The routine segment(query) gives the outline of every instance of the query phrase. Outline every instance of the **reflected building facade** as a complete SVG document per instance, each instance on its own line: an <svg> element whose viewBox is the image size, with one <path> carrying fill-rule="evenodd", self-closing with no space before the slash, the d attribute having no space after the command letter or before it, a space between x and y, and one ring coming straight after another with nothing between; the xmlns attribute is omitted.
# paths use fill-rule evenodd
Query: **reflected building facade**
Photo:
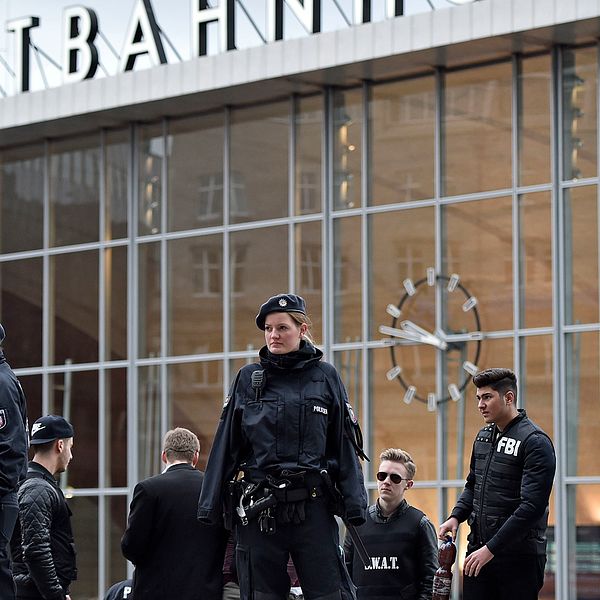
<svg viewBox="0 0 600 600"><path fill-rule="evenodd" d="M478 35L476 15L501 10L512 3L492 0L446 11L448 40L408 51L368 52L352 65L337 64L245 85L217 87L177 98L167 91L153 103L109 108L41 123L34 121L0 131L0 315L8 334L4 350L26 389L31 421L46 412L64 413L76 427L75 460L61 483L71 493L80 570L73 597L92 598L128 573L119 546L134 483L159 471L161 435L172 426L188 427L199 435L205 464L226 391L239 366L254 360L263 340L253 321L258 306L268 295L289 290L306 297L315 339L341 373L365 434L368 454L375 458L384 447L401 446L413 453L419 468L411 499L439 525L454 504L468 470L472 439L482 424L464 363L476 355L478 368L507 365L519 374L519 403L554 440L559 462L551 504L550 553L542 599L600 598L600 463L596 449L600 423L597 399L600 388L598 90L600 12L559 16L559 0L541 0L535 6L556 16L540 27L517 14L505 35ZM378 329L403 320L393 312L402 303L402 312L425 329L455 336L445 349L389 338ZM480 328L444 286L424 285L412 296L409 285L427 277L428 270L439 276L457 275L476 300ZM374 39L402 27L426 26L420 16L395 18L409 24L371 23L359 27ZM307 52L320 53L332 33L303 40ZM298 44L290 40L268 50L284 60ZM375 490L376 458L364 467L369 489ZM472 29L462 47L450 41L471 22ZM461 393L443 403L453 382ZM197 67L217 62L223 57L203 57ZM466 526L459 541L464 554ZM409 404L408 386L417 388Z"/></svg>

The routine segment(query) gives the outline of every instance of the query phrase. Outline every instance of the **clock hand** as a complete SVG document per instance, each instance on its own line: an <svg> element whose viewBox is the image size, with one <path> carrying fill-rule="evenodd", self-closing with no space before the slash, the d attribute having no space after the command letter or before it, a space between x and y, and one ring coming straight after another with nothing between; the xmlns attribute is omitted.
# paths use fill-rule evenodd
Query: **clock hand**
<svg viewBox="0 0 600 600"><path fill-rule="evenodd" d="M420 333L408 331L382 325L379 328L379 332L390 336L397 337L418 343L425 343L434 346L443 350L447 350L447 344L440 339L430 334L424 335Z"/></svg>
<svg viewBox="0 0 600 600"><path fill-rule="evenodd" d="M429 332L416 324L409 320L401 321L401 326L402 330L415 334L419 335L423 337L425 342L437 347L443 350L447 350L447 343L439 336ZM425 337L428 341L425 341Z"/></svg>

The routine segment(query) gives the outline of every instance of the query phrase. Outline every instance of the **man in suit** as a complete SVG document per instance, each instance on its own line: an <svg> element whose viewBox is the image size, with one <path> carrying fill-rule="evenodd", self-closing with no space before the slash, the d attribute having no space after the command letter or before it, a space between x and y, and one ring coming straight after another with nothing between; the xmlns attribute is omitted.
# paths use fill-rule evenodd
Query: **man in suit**
<svg viewBox="0 0 600 600"><path fill-rule="evenodd" d="M148 600L163 600L168 597L183 600L221 600L222 588L222 569L227 532L219 526L202 525L196 518L197 507L203 480L203 473L195 468L198 461L200 448L197 436L185 428L176 428L166 433L163 444L162 460L166 465L165 470L159 475L145 479L136 485L131 503L127 528L121 541L123 555L135 565L133 580L133 597Z"/></svg>

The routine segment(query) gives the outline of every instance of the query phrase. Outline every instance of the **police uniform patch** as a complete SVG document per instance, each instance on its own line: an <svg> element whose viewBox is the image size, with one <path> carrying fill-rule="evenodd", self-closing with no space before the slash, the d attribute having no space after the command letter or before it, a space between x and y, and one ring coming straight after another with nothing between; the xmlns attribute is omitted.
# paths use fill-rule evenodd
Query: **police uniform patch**
<svg viewBox="0 0 600 600"><path fill-rule="evenodd" d="M356 425L358 421L352 408L352 407L349 402L346 402L346 407L350 417L352 423Z"/></svg>
<svg viewBox="0 0 600 600"><path fill-rule="evenodd" d="M231 397L231 396L227 395L225 399L223 405L223 409L225 409L228 405L230 401Z"/></svg>
<svg viewBox="0 0 600 600"><path fill-rule="evenodd" d="M7 416L6 409L0 409L0 430L4 428L6 426L7 422Z"/></svg>
<svg viewBox="0 0 600 600"><path fill-rule="evenodd" d="M281 298L278 302L281 307L283 307L287 306L287 300L283 298Z"/></svg>

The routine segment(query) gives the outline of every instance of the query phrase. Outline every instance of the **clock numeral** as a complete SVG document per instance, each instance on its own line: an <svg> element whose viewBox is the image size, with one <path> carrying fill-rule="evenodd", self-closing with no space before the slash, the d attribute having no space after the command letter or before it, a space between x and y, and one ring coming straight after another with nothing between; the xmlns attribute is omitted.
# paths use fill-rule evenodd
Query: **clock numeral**
<svg viewBox="0 0 600 600"><path fill-rule="evenodd" d="M409 296L413 296L416 292L416 290L415 286L413 282L410 278L408 278L403 281L403 285L406 291Z"/></svg>
<svg viewBox="0 0 600 600"><path fill-rule="evenodd" d="M478 301L476 297L472 296L462 304L462 311L467 312L475 307L478 303Z"/></svg>
<svg viewBox="0 0 600 600"><path fill-rule="evenodd" d="M456 288L457 287L460 280L460 276L458 274L454 273L455 274L452 274L448 282L447 287L448 292L453 292Z"/></svg>
<svg viewBox="0 0 600 600"><path fill-rule="evenodd" d="M456 401L460 400L461 396L460 390L459 389L457 385L453 383L452 383L448 385L448 391L450 396L452 400L456 402Z"/></svg>
<svg viewBox="0 0 600 600"><path fill-rule="evenodd" d="M396 319L400 317L401 313L401 312L398 308L398 307L392 304L388 304L386 308L386 312L394 318Z"/></svg>
<svg viewBox="0 0 600 600"><path fill-rule="evenodd" d="M478 366L469 361L464 361L463 365L463 369L472 376L475 376L478 372Z"/></svg>
<svg viewBox="0 0 600 600"><path fill-rule="evenodd" d="M434 286L435 284L436 279L435 270L433 267L428 267L426 273L427 271L427 285L430 287Z"/></svg>
<svg viewBox="0 0 600 600"><path fill-rule="evenodd" d="M436 397L434 393L428 393L427 398L427 410L433 413L436 409L437 403Z"/></svg>
<svg viewBox="0 0 600 600"><path fill-rule="evenodd" d="M416 394L416 387L411 385L412 386L409 386L405 393L403 400L407 405L411 403Z"/></svg>
<svg viewBox="0 0 600 600"><path fill-rule="evenodd" d="M386 372L386 377L388 381L392 381L394 379L401 373L402 369L398 366L394 366L394 367Z"/></svg>

